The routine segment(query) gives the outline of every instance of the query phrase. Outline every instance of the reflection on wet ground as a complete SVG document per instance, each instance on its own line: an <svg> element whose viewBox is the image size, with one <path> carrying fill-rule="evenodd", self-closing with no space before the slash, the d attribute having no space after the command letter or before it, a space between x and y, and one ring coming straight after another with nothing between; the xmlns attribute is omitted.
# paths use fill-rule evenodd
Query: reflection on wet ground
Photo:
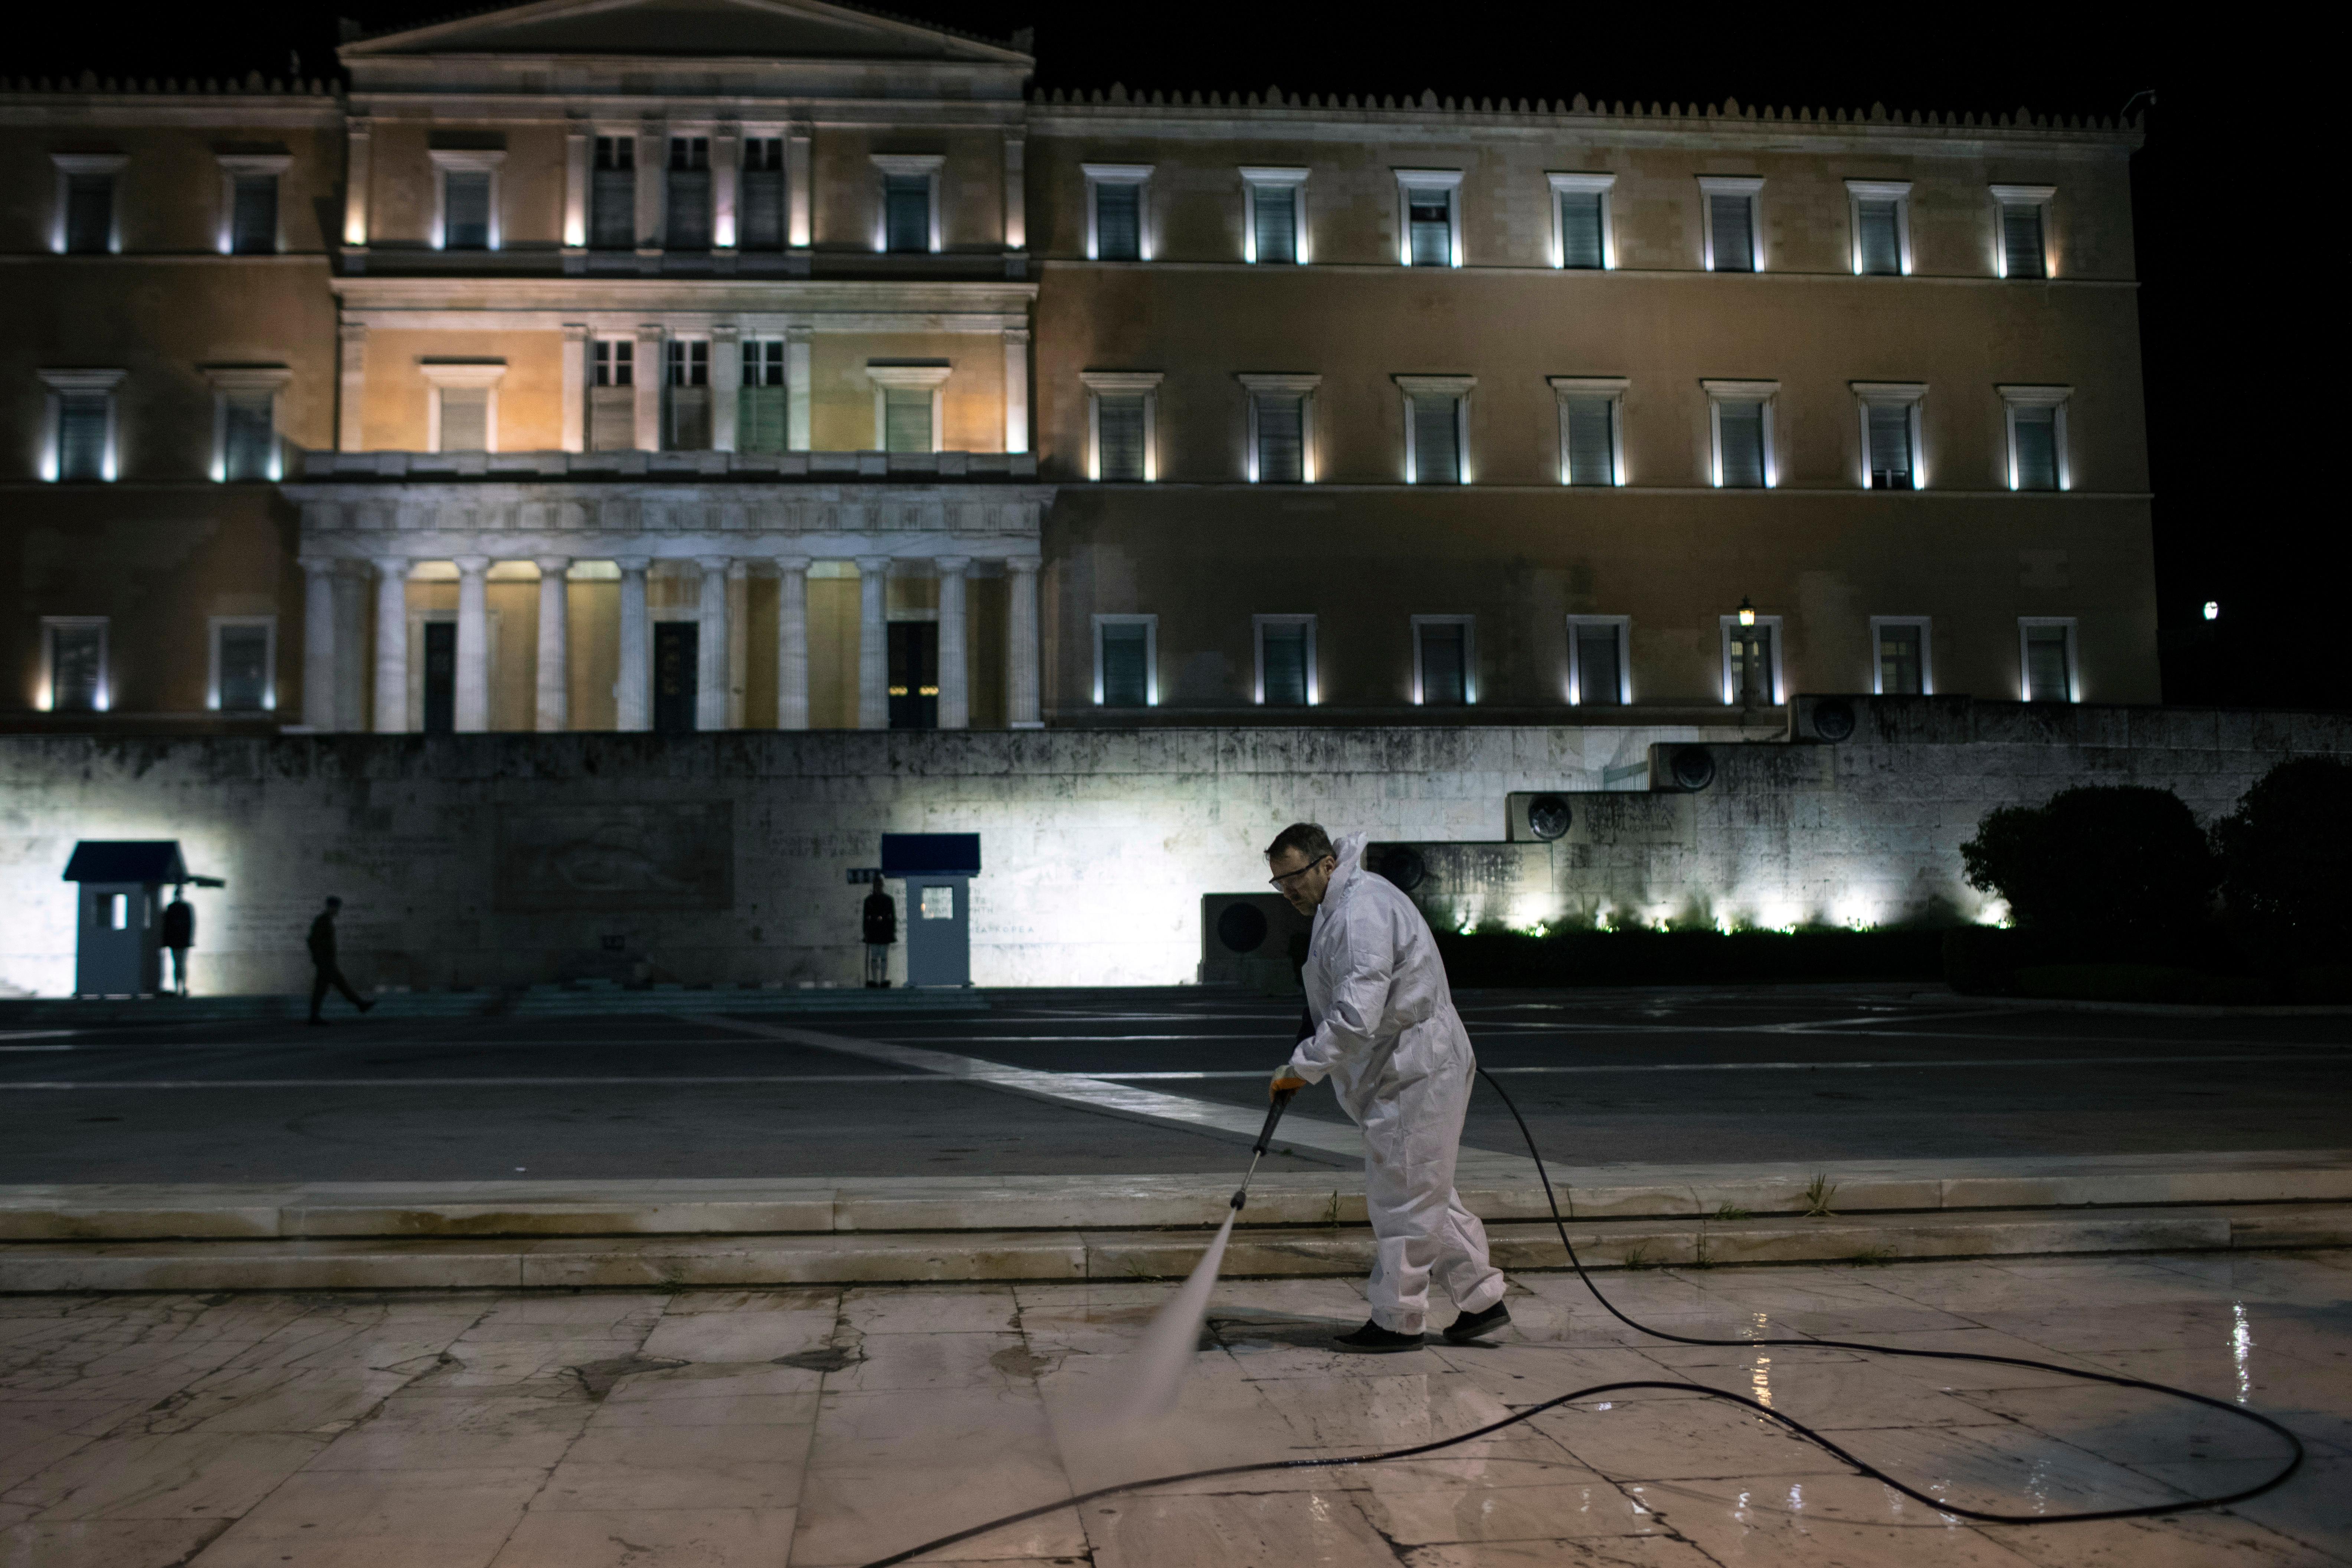
<svg viewBox="0 0 2352 1568"><path fill-rule="evenodd" d="M394 1565L446 1568L856 1564L990 1518L1120 1480L1260 1460L1317 1458L1431 1441L1582 1385L1663 1378L1748 1394L1958 1504L2059 1513L2231 1489L2275 1466L2262 1433L2210 1411L2000 1366L1882 1361L1837 1351L1679 1347L1644 1339L1600 1311L1572 1277L1517 1281L1511 1330L1489 1345L1350 1358L1324 1342L1365 1315L1357 1289L1339 1280L1223 1281L1178 1415L1143 1431L1077 1436L1066 1417L1132 1345L1173 1282L581 1294L148 1296L0 1299L0 1564L62 1568ZM1718 1401L1664 1393L1591 1399L1426 1459L1364 1468L1313 1467L1169 1485L1057 1510L954 1548L947 1560L1129 1568L1381 1563L1453 1568L1580 1562L1657 1565L2298 1564L2352 1562L2352 1258L2337 1252L1648 1272L1602 1277L1627 1311L1673 1331L1724 1338L1811 1332L2064 1361L2179 1384L2279 1416L2310 1446L2308 1468L2277 1492L2221 1512L2043 1529L1974 1526L1900 1498L1769 1423Z"/></svg>

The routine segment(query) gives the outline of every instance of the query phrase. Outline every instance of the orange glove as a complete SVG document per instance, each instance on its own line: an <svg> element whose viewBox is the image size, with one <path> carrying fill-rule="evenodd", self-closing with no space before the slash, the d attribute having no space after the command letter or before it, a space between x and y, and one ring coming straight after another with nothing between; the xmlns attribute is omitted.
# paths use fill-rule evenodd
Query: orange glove
<svg viewBox="0 0 2352 1568"><path fill-rule="evenodd" d="M1295 1092L1307 1087L1307 1081L1294 1075L1287 1062L1276 1071L1269 1084L1269 1097L1270 1102L1283 1095Z"/></svg>

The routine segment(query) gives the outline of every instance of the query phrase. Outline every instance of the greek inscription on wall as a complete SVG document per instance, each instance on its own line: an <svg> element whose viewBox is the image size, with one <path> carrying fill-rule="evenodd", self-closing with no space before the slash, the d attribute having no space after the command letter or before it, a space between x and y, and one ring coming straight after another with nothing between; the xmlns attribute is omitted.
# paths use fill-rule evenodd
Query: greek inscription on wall
<svg viewBox="0 0 2352 1568"><path fill-rule="evenodd" d="M733 805L723 802L506 805L499 810L496 881L498 909L516 912L613 912L721 910L732 907Z"/></svg>

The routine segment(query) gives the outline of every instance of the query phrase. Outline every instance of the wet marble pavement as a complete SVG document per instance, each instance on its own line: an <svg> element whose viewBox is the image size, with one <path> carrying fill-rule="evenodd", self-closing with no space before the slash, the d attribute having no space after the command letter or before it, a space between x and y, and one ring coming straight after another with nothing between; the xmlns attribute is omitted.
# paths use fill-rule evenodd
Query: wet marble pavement
<svg viewBox="0 0 2352 1568"><path fill-rule="evenodd" d="M1600 1312L1572 1277L1537 1276L1514 1286L1515 1330L1494 1345L1361 1359L1331 1353L1322 1337L1364 1316L1358 1289L1336 1280L1224 1281L1179 1414L1146 1430L1107 1433L1078 1421L1173 1284L979 1285L665 1293L24 1297L0 1299L0 1568L719 1568L857 1564L974 1522L1116 1481L1220 1465L1339 1455L1433 1439L1581 1385L1643 1377L1731 1389L1767 1402L1960 1505L2057 1513L2242 1487L2276 1463L2276 1440L2218 1413L2004 1367L1868 1359L1840 1351L1678 1347L1643 1338ZM1014 1565L1500 1568L1511 1564L2126 1565L2129 1568L2352 1563L2352 1255L2333 1252L1609 1273L1601 1280L1630 1312L1680 1333L1840 1336L2057 1360L2181 1384L2276 1415L2304 1436L2310 1461L2284 1488L2236 1508L2143 1521L1980 1528L1906 1500L1762 1419L1697 1394L1643 1393L1561 1408L1436 1458L1362 1468L1318 1467L1181 1483L1059 1509L953 1547L933 1561Z"/></svg>

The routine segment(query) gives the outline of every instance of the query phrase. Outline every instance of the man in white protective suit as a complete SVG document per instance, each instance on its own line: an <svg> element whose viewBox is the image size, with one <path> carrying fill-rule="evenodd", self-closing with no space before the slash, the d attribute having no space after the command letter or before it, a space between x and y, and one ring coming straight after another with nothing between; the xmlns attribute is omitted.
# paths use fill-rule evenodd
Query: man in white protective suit
<svg viewBox="0 0 2352 1568"><path fill-rule="evenodd" d="M1410 1351L1423 1345L1432 1276L1459 1309L1444 1335L1454 1343L1473 1341L1508 1324L1505 1277L1491 1265L1483 1224L1464 1207L1453 1185L1459 1140L1475 1068L1472 1047L1452 1002L1443 963L1426 921L1402 890L1360 864L1366 836L1349 835L1334 846L1320 826L1300 822L1282 830L1266 851L1274 886L1314 925L1302 977L1308 1006L1293 1055L1273 1079L1271 1092L1293 1091L1328 1076L1339 1103L1362 1130L1366 1149L1366 1198L1377 1251L1368 1287L1371 1321L1334 1342L1359 1353Z"/></svg>

